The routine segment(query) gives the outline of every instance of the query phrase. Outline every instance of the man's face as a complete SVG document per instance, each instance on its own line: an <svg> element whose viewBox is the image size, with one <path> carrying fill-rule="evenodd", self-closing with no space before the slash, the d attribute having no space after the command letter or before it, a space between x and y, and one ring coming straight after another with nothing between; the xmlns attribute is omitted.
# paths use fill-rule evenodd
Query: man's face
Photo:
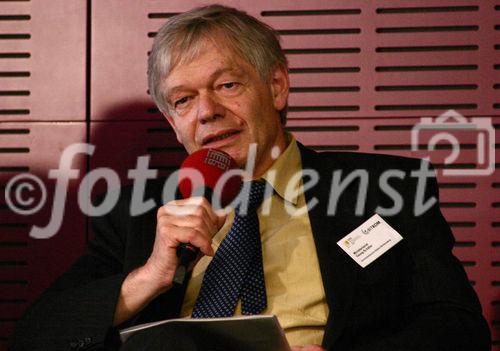
<svg viewBox="0 0 500 351"><path fill-rule="evenodd" d="M163 83L164 92L171 111L165 116L175 131L178 140L191 153L202 148L215 148L226 152L234 158L240 167L244 167L247 159L249 143L258 143L254 176L259 176L272 165L271 151L274 146L278 146L282 152L285 147L284 131L279 119L279 111L285 107L288 95L288 76L284 68L276 68L273 73L269 82L264 82L253 67L230 50L206 40L202 45L203 51L191 62L177 65Z"/></svg>

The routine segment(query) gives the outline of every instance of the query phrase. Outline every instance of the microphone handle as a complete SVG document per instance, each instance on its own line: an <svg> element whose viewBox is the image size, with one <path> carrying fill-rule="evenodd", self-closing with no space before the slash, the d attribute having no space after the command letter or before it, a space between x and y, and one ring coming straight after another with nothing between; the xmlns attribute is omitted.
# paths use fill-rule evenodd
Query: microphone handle
<svg viewBox="0 0 500 351"><path fill-rule="evenodd" d="M179 258L179 263L174 276L173 281L175 283L181 285L184 283L186 276L187 268L191 262L195 260L199 252L199 248L194 246L189 243L183 243L177 247L177 255Z"/></svg>

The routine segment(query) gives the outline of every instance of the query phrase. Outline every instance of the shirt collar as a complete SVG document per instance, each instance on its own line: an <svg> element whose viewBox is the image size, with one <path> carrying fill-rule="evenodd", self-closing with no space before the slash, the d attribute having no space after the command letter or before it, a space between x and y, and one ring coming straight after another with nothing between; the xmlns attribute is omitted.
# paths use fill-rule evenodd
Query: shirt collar
<svg viewBox="0 0 500 351"><path fill-rule="evenodd" d="M262 176L262 178L272 185L275 192L281 197L294 205L297 205L301 181L294 181L292 188L287 190L288 183L294 175L301 171L302 167L300 153L296 140L291 134L286 133L286 140L288 144L286 148L267 171Z"/></svg>

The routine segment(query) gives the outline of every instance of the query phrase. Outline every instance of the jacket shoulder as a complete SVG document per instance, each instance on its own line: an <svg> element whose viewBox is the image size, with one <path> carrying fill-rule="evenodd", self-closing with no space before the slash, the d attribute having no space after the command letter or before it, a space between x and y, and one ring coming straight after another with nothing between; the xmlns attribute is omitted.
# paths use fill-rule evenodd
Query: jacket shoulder
<svg viewBox="0 0 500 351"><path fill-rule="evenodd" d="M407 171L420 168L422 163L428 163L427 161L417 158L392 155L376 153L352 152L317 152L300 144L301 155L305 166L315 164L323 168L334 169L364 169L376 171L377 170L386 170L393 169ZM433 168L429 163L429 168Z"/></svg>

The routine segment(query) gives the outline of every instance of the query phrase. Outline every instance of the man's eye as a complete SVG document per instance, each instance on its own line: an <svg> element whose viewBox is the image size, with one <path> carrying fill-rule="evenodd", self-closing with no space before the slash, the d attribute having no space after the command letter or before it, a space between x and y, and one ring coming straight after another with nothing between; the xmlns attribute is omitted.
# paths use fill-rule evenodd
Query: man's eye
<svg viewBox="0 0 500 351"><path fill-rule="evenodd" d="M236 83L234 82L230 82L222 84L223 88L227 89L231 89L235 87L236 85Z"/></svg>
<svg viewBox="0 0 500 351"><path fill-rule="evenodd" d="M184 104L188 101L188 97L184 97L180 99L179 99L174 102L174 107L178 107L183 104Z"/></svg>

